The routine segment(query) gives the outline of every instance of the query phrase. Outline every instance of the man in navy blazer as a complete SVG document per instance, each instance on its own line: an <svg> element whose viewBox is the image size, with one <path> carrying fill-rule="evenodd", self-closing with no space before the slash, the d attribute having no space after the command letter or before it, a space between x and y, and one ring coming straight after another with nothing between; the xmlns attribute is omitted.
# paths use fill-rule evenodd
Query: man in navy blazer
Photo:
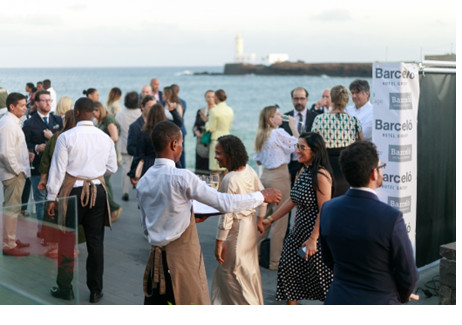
<svg viewBox="0 0 462 325"><path fill-rule="evenodd" d="M294 109L283 114L286 115L293 116L297 122L297 128L300 134L304 132L311 132L311 128L314 120L314 118L318 115L306 107L308 100L309 93L305 88L301 87L297 87L291 91L291 97ZM302 166L298 161L297 154L296 156L295 151L291 156L291 160L288 166L291 177L291 185L293 186L295 180L295 176ZM281 126L288 133L292 135L288 122L283 122Z"/></svg>
<svg viewBox="0 0 462 325"><path fill-rule="evenodd" d="M46 191L37 189L41 176L39 170L42 154L45 148L46 144L53 134L59 131L63 128L63 123L61 117L57 116L50 112L51 108L51 100L50 93L45 90L41 90L35 96L35 101L37 105L37 110L29 119L24 122L23 129L29 153L35 156L33 158L31 170L31 184L35 203L36 201L36 214L38 221L39 219L37 237L42 238L41 229L41 221L43 220L44 210L44 206L43 202L46 197Z"/></svg>
<svg viewBox="0 0 462 325"><path fill-rule="evenodd" d="M403 218L402 212L380 201L374 191L382 185L382 169L386 164L380 164L375 145L367 141L359 141L346 148L340 155L340 163L341 169L351 187L346 194L326 202L322 207L320 219L320 232L323 260L334 272L334 278L324 304L400 304L419 297L413 293L418 276L412 249Z"/></svg>

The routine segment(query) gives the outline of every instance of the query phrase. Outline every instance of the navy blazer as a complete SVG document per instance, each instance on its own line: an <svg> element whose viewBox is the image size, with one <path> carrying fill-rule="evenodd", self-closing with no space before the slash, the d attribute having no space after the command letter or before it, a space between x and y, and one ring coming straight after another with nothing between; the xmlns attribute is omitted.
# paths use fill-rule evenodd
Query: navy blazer
<svg viewBox="0 0 462 325"><path fill-rule="evenodd" d="M142 116L141 116L135 120L132 124L130 124L128 133L127 142L127 153L132 156L136 156L137 152L137 141L145 122Z"/></svg>
<svg viewBox="0 0 462 325"><path fill-rule="evenodd" d="M48 127L38 113L33 113L29 119L25 121L23 127L23 131L25 135L26 142L29 152L33 152L35 155L34 159L32 163L33 169L31 169L31 175L40 175L39 170L41 159L41 154L39 155L35 150L35 146L41 144L47 143L48 139L46 139L43 133L43 130L47 129L51 130L53 134L59 131L63 128L63 122L61 116L56 116L52 113L49 113L48 118Z"/></svg>
<svg viewBox="0 0 462 325"><path fill-rule="evenodd" d="M380 201L376 195L370 192L350 188L346 194L328 201L322 206L320 220L320 232L323 260L334 272L334 278L324 304L397 304L407 302L410 295L414 290L418 277L411 244L402 215L400 211Z"/></svg>

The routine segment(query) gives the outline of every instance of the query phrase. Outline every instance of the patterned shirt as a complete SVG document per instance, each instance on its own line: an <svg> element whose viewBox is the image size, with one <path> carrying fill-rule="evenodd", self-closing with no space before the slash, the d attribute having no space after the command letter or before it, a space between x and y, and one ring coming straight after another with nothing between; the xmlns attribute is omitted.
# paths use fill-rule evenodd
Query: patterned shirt
<svg viewBox="0 0 462 325"><path fill-rule="evenodd" d="M325 113L317 116L314 120L311 131L320 134L323 138L326 144L326 148L338 148L345 147L356 141L359 137L360 132L362 132L362 128L358 119L345 113Z"/></svg>

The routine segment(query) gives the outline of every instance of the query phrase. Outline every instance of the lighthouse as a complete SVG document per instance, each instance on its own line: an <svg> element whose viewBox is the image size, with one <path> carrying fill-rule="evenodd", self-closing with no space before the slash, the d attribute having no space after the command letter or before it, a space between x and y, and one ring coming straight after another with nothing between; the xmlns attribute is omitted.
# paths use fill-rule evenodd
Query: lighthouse
<svg viewBox="0 0 462 325"><path fill-rule="evenodd" d="M235 62L239 63L243 61L243 53L244 55L243 48L243 40L241 35L239 33L236 37L236 47L235 58Z"/></svg>
<svg viewBox="0 0 462 325"><path fill-rule="evenodd" d="M246 54L244 53L244 49L243 38L242 37L239 33L236 37L235 61L235 63L254 63L256 57L255 53Z"/></svg>

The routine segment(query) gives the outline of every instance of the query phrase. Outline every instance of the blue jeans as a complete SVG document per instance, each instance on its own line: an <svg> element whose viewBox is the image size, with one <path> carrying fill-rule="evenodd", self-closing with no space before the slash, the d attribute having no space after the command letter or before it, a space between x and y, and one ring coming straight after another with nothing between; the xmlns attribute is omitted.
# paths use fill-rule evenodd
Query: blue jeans
<svg viewBox="0 0 462 325"><path fill-rule="evenodd" d="M45 206L44 202L46 198L46 191L44 190L39 190L37 187L40 181L41 176L39 175L32 175L30 178L36 209L36 215L38 222L38 232L42 231L41 230L42 223L44 214L44 210Z"/></svg>

